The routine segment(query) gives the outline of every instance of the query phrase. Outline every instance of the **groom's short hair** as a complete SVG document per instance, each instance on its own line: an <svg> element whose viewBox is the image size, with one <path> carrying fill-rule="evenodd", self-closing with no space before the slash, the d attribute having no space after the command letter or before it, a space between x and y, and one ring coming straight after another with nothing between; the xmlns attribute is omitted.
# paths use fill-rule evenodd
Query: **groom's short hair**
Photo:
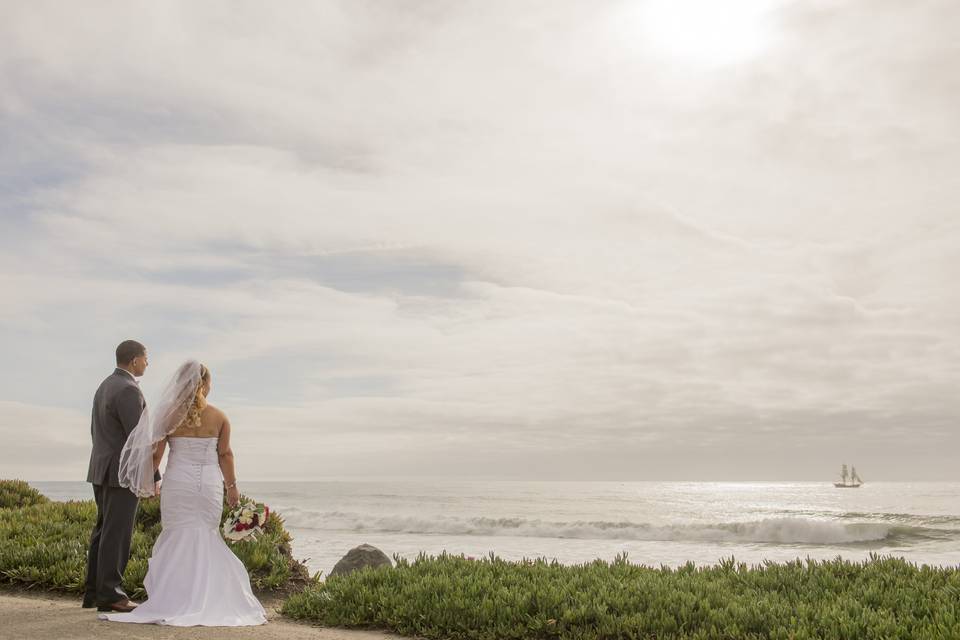
<svg viewBox="0 0 960 640"><path fill-rule="evenodd" d="M133 340L125 340L118 345L116 349L116 365L127 365L137 357L146 354L146 347L140 342Z"/></svg>

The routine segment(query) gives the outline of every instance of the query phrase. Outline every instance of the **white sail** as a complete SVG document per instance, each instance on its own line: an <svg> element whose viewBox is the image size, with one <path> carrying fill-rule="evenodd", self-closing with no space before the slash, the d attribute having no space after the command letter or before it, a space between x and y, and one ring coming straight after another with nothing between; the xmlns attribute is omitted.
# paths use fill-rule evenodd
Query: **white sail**
<svg viewBox="0 0 960 640"><path fill-rule="evenodd" d="M863 482L857 473L855 467L851 465L849 471L847 465L843 463L841 474L842 481L833 483L836 488L857 488L861 486Z"/></svg>

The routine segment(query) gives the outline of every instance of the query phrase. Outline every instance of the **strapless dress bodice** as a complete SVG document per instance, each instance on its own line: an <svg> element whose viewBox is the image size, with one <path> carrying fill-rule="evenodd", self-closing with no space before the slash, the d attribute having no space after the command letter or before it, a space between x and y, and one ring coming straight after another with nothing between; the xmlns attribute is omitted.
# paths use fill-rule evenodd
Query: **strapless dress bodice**
<svg viewBox="0 0 960 640"><path fill-rule="evenodd" d="M218 457L217 450L218 438L171 437L168 441L170 451L169 464L173 465L186 464L218 464Z"/></svg>

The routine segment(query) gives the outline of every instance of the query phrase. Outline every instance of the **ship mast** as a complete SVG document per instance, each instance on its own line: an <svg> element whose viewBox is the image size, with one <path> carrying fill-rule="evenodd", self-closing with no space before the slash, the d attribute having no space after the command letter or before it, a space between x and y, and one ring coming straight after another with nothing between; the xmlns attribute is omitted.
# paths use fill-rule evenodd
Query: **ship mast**
<svg viewBox="0 0 960 640"><path fill-rule="evenodd" d="M846 485L849 477L847 465L843 463L842 467L842 471L841 476L842 476L843 484Z"/></svg>

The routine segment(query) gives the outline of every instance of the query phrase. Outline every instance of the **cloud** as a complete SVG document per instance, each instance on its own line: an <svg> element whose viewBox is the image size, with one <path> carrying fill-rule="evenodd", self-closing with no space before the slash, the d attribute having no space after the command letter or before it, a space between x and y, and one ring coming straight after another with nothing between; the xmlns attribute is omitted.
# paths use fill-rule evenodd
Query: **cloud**
<svg viewBox="0 0 960 640"><path fill-rule="evenodd" d="M869 448L876 467L890 464L892 449L913 451L903 473L928 473L923 456L955 447L959 295L950 277L960 269L960 229L950 216L950 180L959 153L956 122L944 115L957 86L942 64L956 45L940 27L954 9L943 3L893 7L776 4L768 15L776 34L759 57L701 69L634 45L622 4L417 4L415 10L343 3L293 3L266 13L252 5L86 5L80 14L43 2L5 8L0 27L0 209L1 347L11 365L0 370L0 419L14 425L29 405L57 434L72 434L120 339L141 337L151 350L147 398L181 359L199 356L215 370L215 398L238 423L238 448L258 452L257 476L434 471L559 476L673 477L680 464L698 477L811 477L833 471L831 454ZM787 463L756 465L784 449L803 452ZM33 478L51 472L39 462Z"/></svg>
<svg viewBox="0 0 960 640"><path fill-rule="evenodd" d="M31 405L9 401L0 401L0 436L5 444L0 455L0 463L4 477L65 479L79 481L85 479L89 453L89 415L83 411Z"/></svg>

